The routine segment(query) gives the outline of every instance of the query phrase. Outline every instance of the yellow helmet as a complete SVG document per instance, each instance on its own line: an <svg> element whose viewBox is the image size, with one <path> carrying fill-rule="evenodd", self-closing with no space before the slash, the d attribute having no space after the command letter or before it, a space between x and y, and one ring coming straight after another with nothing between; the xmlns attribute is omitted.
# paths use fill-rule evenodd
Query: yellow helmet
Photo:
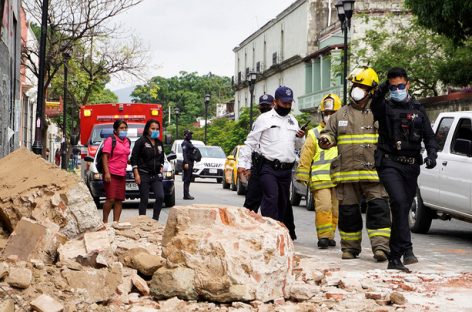
<svg viewBox="0 0 472 312"><path fill-rule="evenodd" d="M363 67L359 67L353 70L349 75L347 79L353 83L364 85L372 88L376 88L379 84L379 79L377 74L374 69L364 66Z"/></svg>
<svg viewBox="0 0 472 312"><path fill-rule="evenodd" d="M334 93L330 93L330 94L325 95L321 101L320 104L319 108L320 112L329 111L336 111L340 109L342 104L340 99L338 95Z"/></svg>

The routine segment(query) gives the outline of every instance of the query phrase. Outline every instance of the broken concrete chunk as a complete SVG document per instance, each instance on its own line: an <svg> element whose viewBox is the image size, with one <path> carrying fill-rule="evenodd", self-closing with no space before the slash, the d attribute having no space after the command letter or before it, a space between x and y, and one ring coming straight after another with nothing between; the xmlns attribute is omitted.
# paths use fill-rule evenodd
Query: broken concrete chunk
<svg viewBox="0 0 472 312"><path fill-rule="evenodd" d="M50 296L46 294L42 294L30 303L31 307L37 311L42 312L59 312L63 311L64 308L62 304L58 301Z"/></svg>
<svg viewBox="0 0 472 312"><path fill-rule="evenodd" d="M225 302L261 300L265 302L282 297L289 298L289 287L295 279L292 274L294 247L287 230L283 225L272 219L259 216L246 209L206 205L195 205L183 207L174 207L170 211L162 241L162 255L167 264L155 272L151 284L151 293L158 298L168 298L172 296L188 299L202 298L210 301ZM186 273L181 281L174 279Z"/></svg>
<svg viewBox="0 0 472 312"><path fill-rule="evenodd" d="M392 304L403 305L406 303L406 299L405 299L404 295L398 292L392 292L390 295L390 302L391 300Z"/></svg>
<svg viewBox="0 0 472 312"><path fill-rule="evenodd" d="M150 294L150 290L148 285L146 281L144 279L137 275L133 275L131 278L131 280L134 286L137 288L141 295L147 296Z"/></svg>
<svg viewBox="0 0 472 312"><path fill-rule="evenodd" d="M15 304L13 300L11 299L2 299L0 302L0 312L15 312Z"/></svg>
<svg viewBox="0 0 472 312"><path fill-rule="evenodd" d="M32 271L28 268L24 268L12 267L9 271L8 277L6 278L6 282L12 287L23 289L27 288L31 285L33 277L32 275Z"/></svg>

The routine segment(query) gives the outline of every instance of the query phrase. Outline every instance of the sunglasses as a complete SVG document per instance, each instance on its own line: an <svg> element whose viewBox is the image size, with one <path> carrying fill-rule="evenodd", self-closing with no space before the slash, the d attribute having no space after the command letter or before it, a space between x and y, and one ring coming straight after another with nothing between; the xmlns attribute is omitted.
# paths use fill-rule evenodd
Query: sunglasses
<svg viewBox="0 0 472 312"><path fill-rule="evenodd" d="M400 83L402 84L394 85L389 85L389 89L390 91L394 91L398 89L400 90L404 90L406 88L406 84Z"/></svg>

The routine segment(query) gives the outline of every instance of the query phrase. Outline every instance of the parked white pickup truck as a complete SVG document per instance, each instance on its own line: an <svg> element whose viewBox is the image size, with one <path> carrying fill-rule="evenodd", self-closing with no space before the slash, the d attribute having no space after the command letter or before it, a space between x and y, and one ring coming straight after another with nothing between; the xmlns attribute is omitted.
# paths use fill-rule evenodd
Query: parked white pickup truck
<svg viewBox="0 0 472 312"><path fill-rule="evenodd" d="M418 182L418 191L411 208L410 215L410 229L416 233L427 233L430 228L432 219L450 220L454 218L469 222L472 222L472 123L472 111L440 113L433 127L439 147L436 168L429 170L422 167Z"/></svg>

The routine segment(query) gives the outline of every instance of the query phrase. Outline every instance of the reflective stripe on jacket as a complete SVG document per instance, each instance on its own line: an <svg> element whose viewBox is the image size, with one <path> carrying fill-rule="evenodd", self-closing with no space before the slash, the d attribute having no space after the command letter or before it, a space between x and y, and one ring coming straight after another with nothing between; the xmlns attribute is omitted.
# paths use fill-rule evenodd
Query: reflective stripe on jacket
<svg viewBox="0 0 472 312"><path fill-rule="evenodd" d="M323 128L320 124L317 128L311 129L308 133L316 143L317 147L317 151L314 156L312 160L311 173L311 188L315 190L320 189L335 187L337 185L331 181L331 177L330 170L332 161L338 156L338 151L337 147L333 147L327 150L321 149L318 144L318 139Z"/></svg>
<svg viewBox="0 0 472 312"><path fill-rule="evenodd" d="M377 127L374 124L373 114L369 109L361 110L350 105L346 105L330 117L329 121L325 128L321 131L321 137L327 137L331 142L335 142L338 148L339 156L332 161L331 171L332 175L331 178L336 183L369 182L380 182L375 167L374 152L376 148L378 137Z"/></svg>

